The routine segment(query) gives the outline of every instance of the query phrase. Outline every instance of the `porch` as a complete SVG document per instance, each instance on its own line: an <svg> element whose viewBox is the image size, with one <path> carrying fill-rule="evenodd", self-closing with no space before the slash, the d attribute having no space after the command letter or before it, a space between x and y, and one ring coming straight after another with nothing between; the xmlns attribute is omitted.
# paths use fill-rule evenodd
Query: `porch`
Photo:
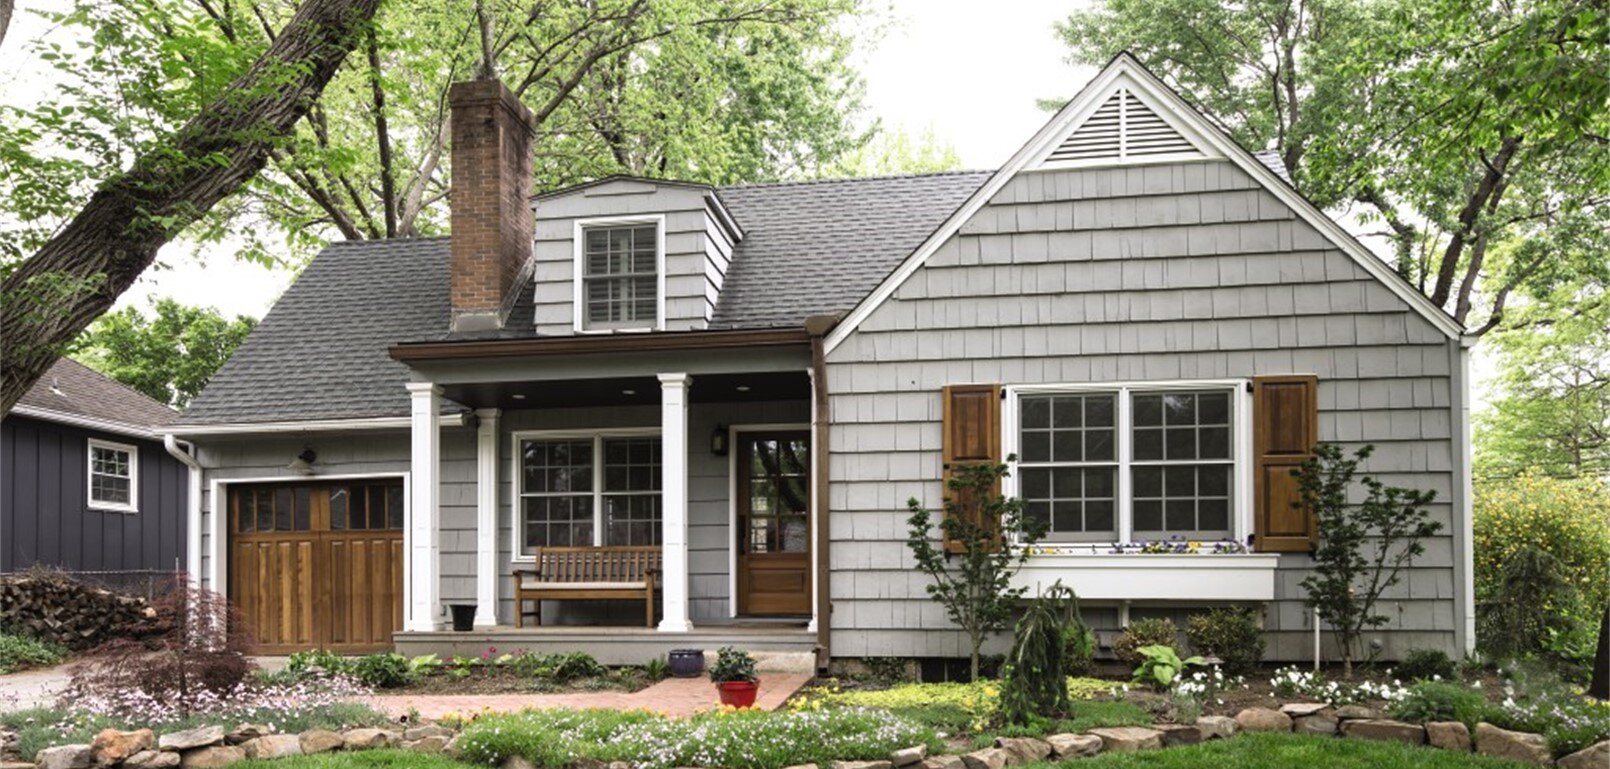
<svg viewBox="0 0 1610 769"><path fill-rule="evenodd" d="M485 649L547 651L587 650L606 664L637 664L673 649L739 645L757 653L808 654L820 646L818 612L826 579L818 488L821 479L810 338L801 333L744 334L749 343L723 332L398 345L392 355L412 368L408 521L405 526L404 622L394 644L403 653L482 653ZM585 574L542 569L544 549L619 553L620 567L593 558ZM448 604L475 604L474 631L445 631ZM469 430L442 431L455 406L462 407ZM539 601L519 588L547 582ZM647 586L644 582L644 550L654 551ZM568 597L557 583L578 583L574 601Z"/></svg>

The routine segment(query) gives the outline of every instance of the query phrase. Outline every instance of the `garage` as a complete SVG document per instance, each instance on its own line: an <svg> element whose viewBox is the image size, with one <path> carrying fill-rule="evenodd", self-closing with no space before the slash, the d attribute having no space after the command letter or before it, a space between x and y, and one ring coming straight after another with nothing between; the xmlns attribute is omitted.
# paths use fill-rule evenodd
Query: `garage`
<svg viewBox="0 0 1610 769"><path fill-rule="evenodd" d="M355 654L390 649L392 634L402 628L404 488L400 477L351 480L231 484L227 491L230 539L229 594L265 655L313 649Z"/></svg>

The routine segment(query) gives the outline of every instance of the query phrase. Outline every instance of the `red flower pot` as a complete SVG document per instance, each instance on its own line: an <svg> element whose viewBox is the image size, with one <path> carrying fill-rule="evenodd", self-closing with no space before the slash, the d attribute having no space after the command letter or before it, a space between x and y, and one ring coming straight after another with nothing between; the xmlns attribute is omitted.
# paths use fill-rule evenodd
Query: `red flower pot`
<svg viewBox="0 0 1610 769"><path fill-rule="evenodd" d="M721 704L738 708L753 707L758 691L758 683L753 681L730 681L716 683Z"/></svg>

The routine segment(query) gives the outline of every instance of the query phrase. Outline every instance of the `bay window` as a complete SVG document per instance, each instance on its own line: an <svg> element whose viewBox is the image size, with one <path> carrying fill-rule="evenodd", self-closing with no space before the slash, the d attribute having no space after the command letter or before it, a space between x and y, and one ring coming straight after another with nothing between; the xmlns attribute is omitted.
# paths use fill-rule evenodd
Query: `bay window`
<svg viewBox="0 0 1610 769"><path fill-rule="evenodd" d="M609 434L517 436L518 450L516 533L520 557L531 557L539 547L661 544L661 450L658 435Z"/></svg>
<svg viewBox="0 0 1610 769"><path fill-rule="evenodd" d="M1173 539L1217 541L1239 537L1239 510L1247 491L1238 468L1244 468L1244 421L1240 395L1244 382L1144 383L1130 385L1015 388L1010 393L1012 419L1008 423L1006 445L1018 457L1009 491L1023 500L1025 517L1046 524L1046 543L1102 543Z"/></svg>

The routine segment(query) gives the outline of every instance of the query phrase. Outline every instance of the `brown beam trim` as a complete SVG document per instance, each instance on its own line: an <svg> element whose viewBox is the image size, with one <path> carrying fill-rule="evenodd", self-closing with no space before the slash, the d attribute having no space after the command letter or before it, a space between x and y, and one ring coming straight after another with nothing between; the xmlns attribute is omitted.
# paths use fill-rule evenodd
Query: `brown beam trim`
<svg viewBox="0 0 1610 769"><path fill-rule="evenodd" d="M806 320L805 328L810 337L813 408L813 428L812 443L815 478L813 520L816 530L815 567L817 575L815 610L817 637L817 666L819 674L827 672L831 661L831 639L832 611L830 583L831 575L829 552L831 530L828 521L830 504L829 447L831 418L824 336L839 322L839 316L812 316Z"/></svg>
<svg viewBox="0 0 1610 769"><path fill-rule="evenodd" d="M405 362L418 361L550 355L699 350L789 346L807 346L812 338L803 328L718 331L687 331L626 334L562 336L521 339L396 343L387 350L392 359Z"/></svg>

